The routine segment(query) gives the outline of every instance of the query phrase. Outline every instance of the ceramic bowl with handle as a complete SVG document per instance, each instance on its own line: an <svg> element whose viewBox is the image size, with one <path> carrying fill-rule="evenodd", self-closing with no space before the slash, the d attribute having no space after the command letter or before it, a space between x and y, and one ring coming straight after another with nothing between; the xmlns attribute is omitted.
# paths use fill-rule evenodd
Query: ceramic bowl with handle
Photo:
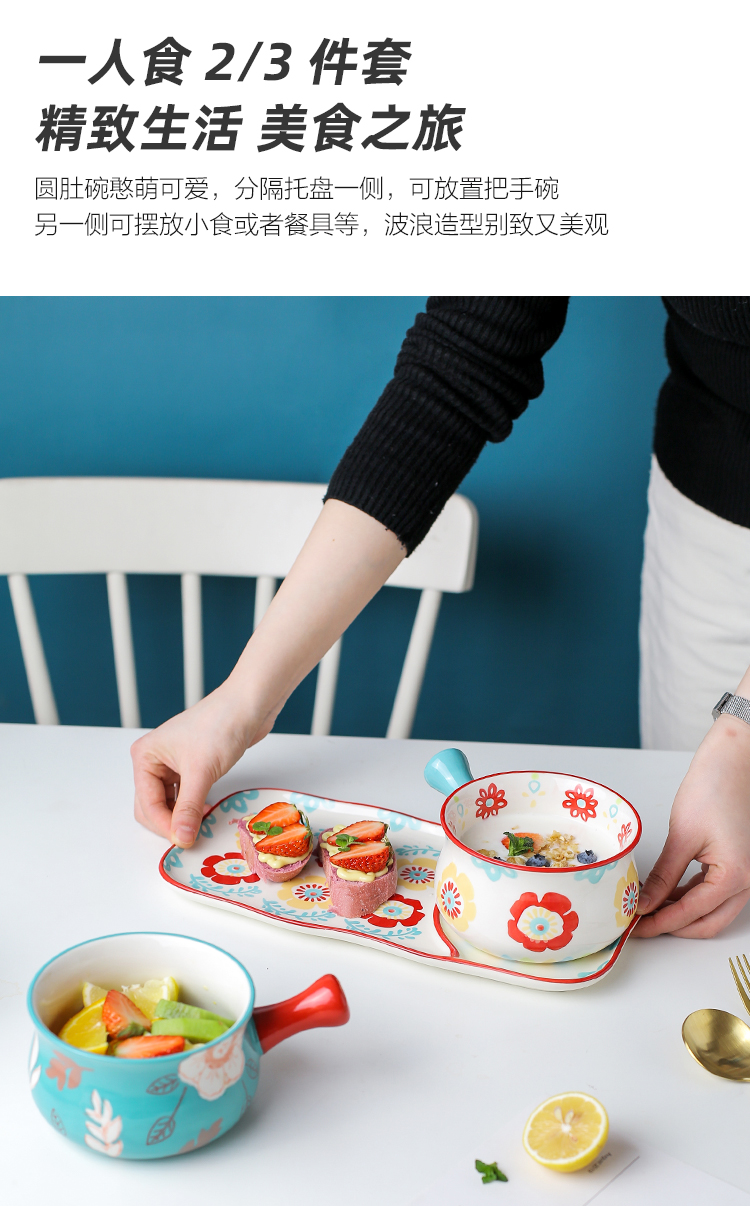
<svg viewBox="0 0 750 1206"><path fill-rule="evenodd" d="M428 783L447 796L440 815L445 839L436 870L437 901L443 925L458 932L476 948L507 959L528 962L552 962L576 959L597 952L618 940L636 919L639 884L634 852L641 836L641 820L632 805L613 790L583 777L544 771L501 772L474 779L464 754L455 748L434 755L424 771ZM573 835L580 851L593 850L595 862L567 867L540 868L508 863L503 841L506 832Z"/></svg>
<svg viewBox="0 0 750 1206"><path fill-rule="evenodd" d="M257 1089L260 1056L285 1038L308 1028L343 1025L350 1015L339 981L327 974L298 996L274 1005L255 1008L253 981L239 960L214 945L187 936L146 932L118 934L91 940L64 951L41 968L28 989L28 1008L34 1027L29 1069L32 1096L45 1119L60 1133L98 1153L113 1158L148 1159L187 1153L223 1135L239 1120ZM180 1000L237 1021L221 1038L178 1054L144 1059L128 1059L89 1053L62 1041L57 1034L64 1022L82 1007L82 986L85 981L108 986L138 983L172 974L180 986Z"/></svg>

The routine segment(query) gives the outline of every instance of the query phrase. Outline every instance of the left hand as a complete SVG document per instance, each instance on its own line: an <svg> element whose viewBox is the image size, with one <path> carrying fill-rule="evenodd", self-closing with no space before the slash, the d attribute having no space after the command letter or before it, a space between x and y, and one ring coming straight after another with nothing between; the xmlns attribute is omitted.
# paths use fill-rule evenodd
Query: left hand
<svg viewBox="0 0 750 1206"><path fill-rule="evenodd" d="M729 715L721 715L697 750L673 803L667 841L642 890L638 908L641 919L634 933L641 938L670 933L680 937L703 938L715 936L736 917L750 897L750 726ZM703 866L682 888L678 883L693 858Z"/></svg>

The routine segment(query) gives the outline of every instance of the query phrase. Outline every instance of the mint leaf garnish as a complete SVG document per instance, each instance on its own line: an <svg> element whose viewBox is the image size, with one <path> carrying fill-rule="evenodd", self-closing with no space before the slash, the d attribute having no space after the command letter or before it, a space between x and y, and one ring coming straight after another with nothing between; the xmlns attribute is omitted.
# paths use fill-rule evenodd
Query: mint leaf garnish
<svg viewBox="0 0 750 1206"><path fill-rule="evenodd" d="M333 836L335 843L340 851L347 851L352 845L356 844L356 838L350 835L344 834L337 834Z"/></svg>
<svg viewBox="0 0 750 1206"><path fill-rule="evenodd" d="M478 1172L482 1174L482 1181L486 1184L495 1181L507 1182L508 1178L498 1167L496 1162L486 1163L478 1159L475 1162L475 1167Z"/></svg>
<svg viewBox="0 0 750 1206"><path fill-rule="evenodd" d="M512 857L523 854L529 851L533 851L533 839L526 836L520 836L513 834L506 830L504 834L509 839L508 854Z"/></svg>
<svg viewBox="0 0 750 1206"><path fill-rule="evenodd" d="M256 833L263 833L269 836L277 836L283 832L283 826L272 825L270 822L253 822L251 828Z"/></svg>

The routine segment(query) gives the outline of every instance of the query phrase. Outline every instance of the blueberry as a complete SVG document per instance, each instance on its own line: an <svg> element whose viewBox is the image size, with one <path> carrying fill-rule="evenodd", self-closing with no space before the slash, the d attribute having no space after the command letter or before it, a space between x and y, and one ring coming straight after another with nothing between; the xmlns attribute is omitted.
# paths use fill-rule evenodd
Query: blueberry
<svg viewBox="0 0 750 1206"><path fill-rule="evenodd" d="M550 860L540 854L535 854L526 860L525 865L531 867L550 867Z"/></svg>
<svg viewBox="0 0 750 1206"><path fill-rule="evenodd" d="M596 862L596 855L592 850L588 849L578 853L576 857L580 864L590 864Z"/></svg>

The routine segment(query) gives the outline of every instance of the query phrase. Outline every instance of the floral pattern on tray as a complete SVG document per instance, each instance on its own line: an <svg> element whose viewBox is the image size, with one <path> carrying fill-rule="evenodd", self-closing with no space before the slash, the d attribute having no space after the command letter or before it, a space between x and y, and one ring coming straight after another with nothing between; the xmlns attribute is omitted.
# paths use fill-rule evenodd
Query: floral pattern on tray
<svg viewBox="0 0 750 1206"><path fill-rule="evenodd" d="M204 818L197 843L189 851L173 847L161 858L160 873L169 886L216 907L245 910L256 918L277 925L290 925L332 937L389 950L394 954L461 972L546 990L569 990L597 980L613 968L632 929L630 924L616 944L597 954L565 963L532 964L497 958L472 948L461 936L461 917L456 904L453 925L449 926L436 907L437 893L449 891L446 883L436 884L435 874L444 832L437 823L393 811L278 789L256 788L235 793L215 805ZM398 880L395 894L369 917L351 919L339 917L328 908L330 895L316 855L297 878L281 883L268 883L251 873L240 851L237 822L279 799L292 803L307 813L316 839L324 829L362 819L386 820L397 860ZM472 906L464 883L452 886L463 890L462 911ZM486 807L496 807L501 801L492 797Z"/></svg>

